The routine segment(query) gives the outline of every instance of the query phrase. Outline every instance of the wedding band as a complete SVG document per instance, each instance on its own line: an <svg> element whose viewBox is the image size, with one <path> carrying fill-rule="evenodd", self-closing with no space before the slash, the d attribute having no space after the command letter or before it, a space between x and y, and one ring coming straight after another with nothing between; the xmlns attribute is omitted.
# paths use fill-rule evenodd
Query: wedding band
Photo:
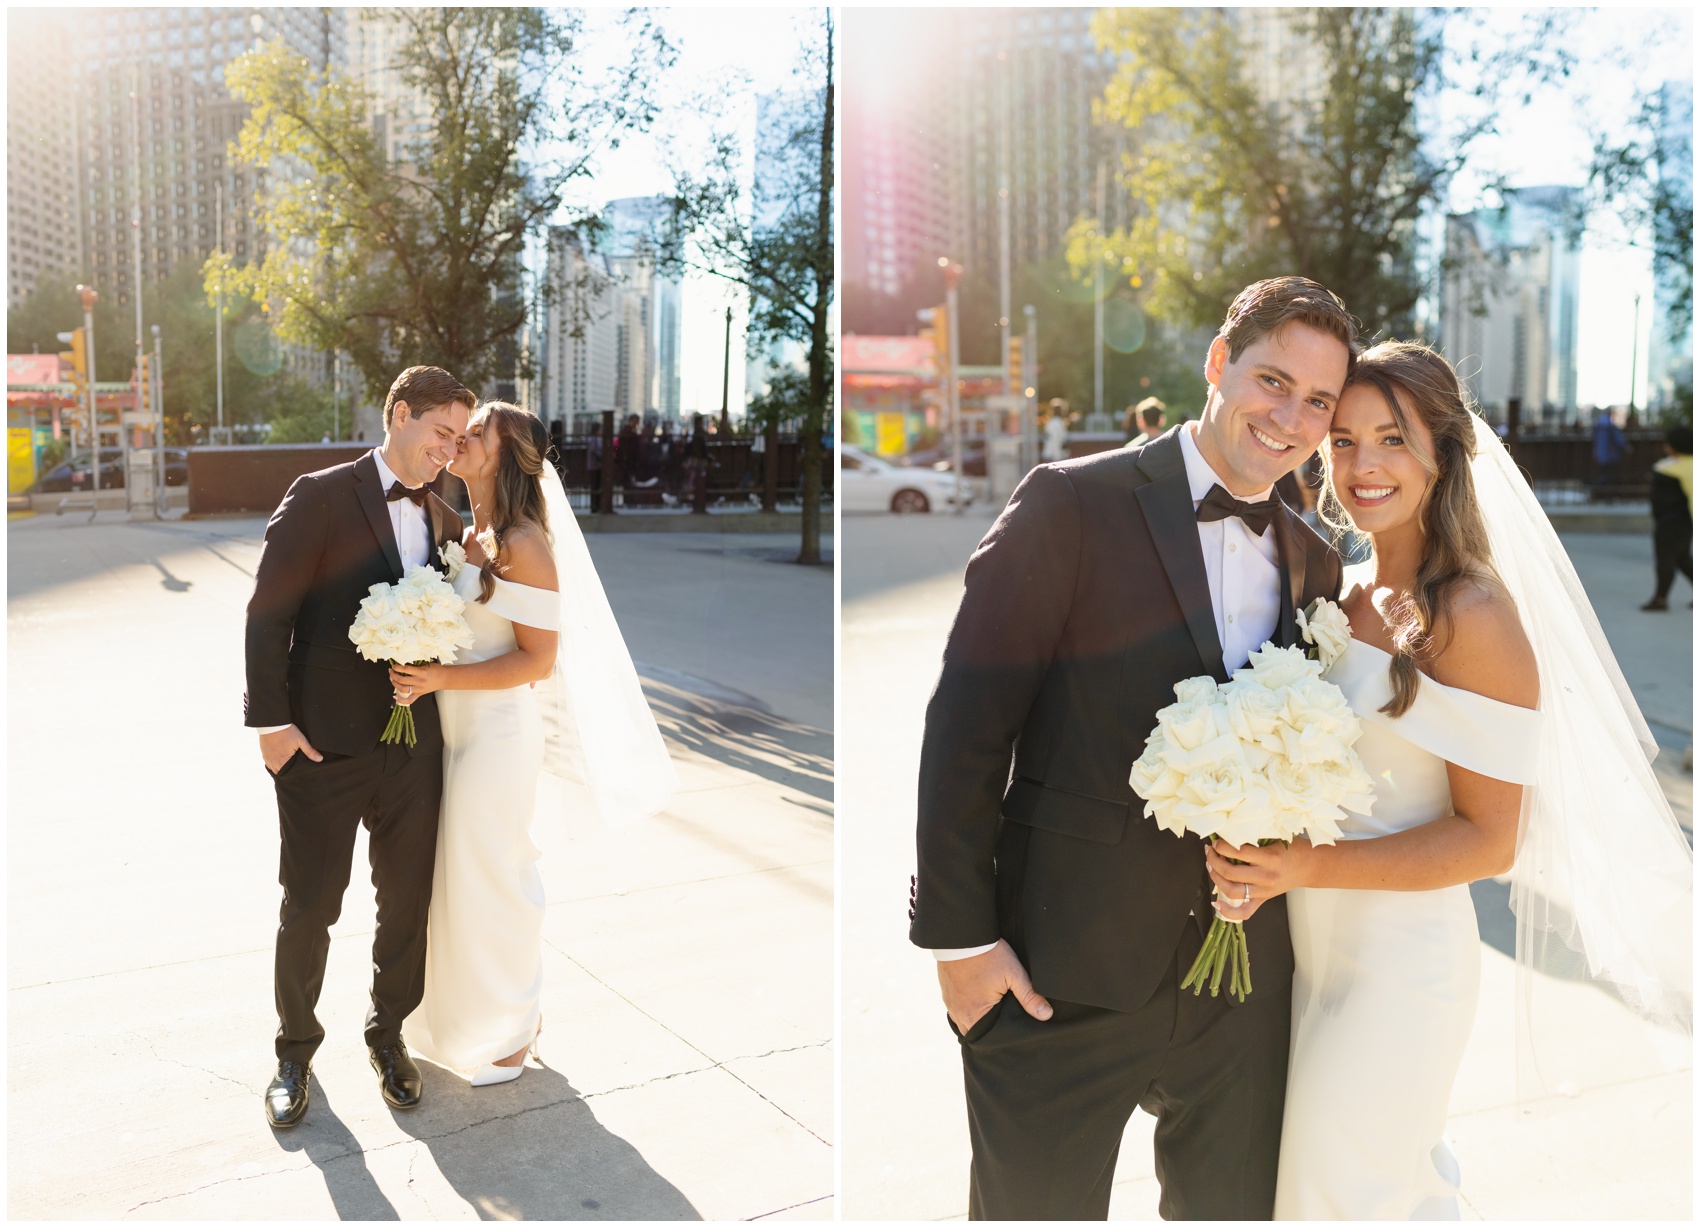
<svg viewBox="0 0 1700 1228"><path fill-rule="evenodd" d="M412 687L407 687L403 689L403 695L406 697L410 697L412 692ZM1249 897L1249 887L1248 889L1248 899Z"/></svg>
<svg viewBox="0 0 1700 1228"><path fill-rule="evenodd" d="M1241 907L1251 902L1251 890L1249 884L1245 884L1245 894L1243 899L1240 903Z"/></svg>

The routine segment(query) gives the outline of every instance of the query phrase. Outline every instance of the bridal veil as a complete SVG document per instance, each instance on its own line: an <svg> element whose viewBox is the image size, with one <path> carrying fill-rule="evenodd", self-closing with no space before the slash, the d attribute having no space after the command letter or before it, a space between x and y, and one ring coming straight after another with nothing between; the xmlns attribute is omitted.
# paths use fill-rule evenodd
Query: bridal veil
<svg viewBox="0 0 1700 1228"><path fill-rule="evenodd" d="M561 623L554 675L537 687L545 726L545 771L585 785L602 820L617 828L660 811L678 786L676 773L559 476L552 464L545 463L541 477L561 598Z"/></svg>
<svg viewBox="0 0 1700 1228"><path fill-rule="evenodd" d="M1525 790L1510 891L1516 926L1520 1081L1525 1095L1558 1089L1562 1024L1540 995L1541 976L1594 981L1655 1027L1652 1035L1666 1065L1687 1065L1692 1031L1692 852L1650 765L1659 749L1630 691L1579 578L1551 523L1495 432L1478 416L1472 474L1496 569L1515 601L1538 661L1545 726L1535 785Z"/></svg>

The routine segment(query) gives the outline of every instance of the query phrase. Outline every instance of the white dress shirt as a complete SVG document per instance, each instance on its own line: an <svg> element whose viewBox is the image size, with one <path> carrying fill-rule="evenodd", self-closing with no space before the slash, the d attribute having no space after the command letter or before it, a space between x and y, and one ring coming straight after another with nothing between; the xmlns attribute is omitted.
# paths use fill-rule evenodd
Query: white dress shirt
<svg viewBox="0 0 1700 1228"><path fill-rule="evenodd" d="M399 552L404 568L426 564L430 554L431 537L427 508L417 506L409 500L399 498L386 504ZM391 486L399 480L385 462L380 448L375 448L371 454L375 460L380 483L381 496L386 496ZM260 727L257 732L262 735L277 732L290 726Z"/></svg>
<svg viewBox="0 0 1700 1228"><path fill-rule="evenodd" d="M429 558L431 537L426 508L414 504L411 500L399 499L386 503L403 567L425 565ZM400 481L386 463L379 448L372 452L378 470L381 491L386 497L392 485Z"/></svg>
<svg viewBox="0 0 1700 1228"><path fill-rule="evenodd" d="M1246 664L1251 652L1276 635L1280 609L1279 556L1272 524L1255 536L1240 518L1229 517L1214 522L1196 522L1224 665L1229 674ZM1188 422L1178 434L1195 512L1214 484L1228 488L1200 453L1194 437L1196 422ZM967 958L990 951L996 943L969 948L933 950L934 957L941 962ZM1241 501L1258 502L1271 496L1272 486Z"/></svg>

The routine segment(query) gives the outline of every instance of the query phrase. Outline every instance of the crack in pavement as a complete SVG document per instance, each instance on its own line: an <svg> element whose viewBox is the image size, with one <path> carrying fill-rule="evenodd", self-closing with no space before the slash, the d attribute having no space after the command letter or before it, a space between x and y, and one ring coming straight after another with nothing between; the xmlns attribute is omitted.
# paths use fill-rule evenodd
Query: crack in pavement
<svg viewBox="0 0 1700 1228"><path fill-rule="evenodd" d="M725 1063L721 1062L627 997L594 973L581 962L547 938L546 943L593 980L643 1016L718 1067L724 1067ZM726 1073L805 1132L830 1149L833 1145L802 1121L729 1068ZM831 1040L775 1052L784 1052L830 1045ZM732 1061L745 1059L726 1059Z"/></svg>
<svg viewBox="0 0 1700 1228"><path fill-rule="evenodd" d="M160 1055L154 1041L138 1033L130 1033L133 1037L142 1041L149 1049L156 1061L177 1065L181 1068L199 1072L234 1085L250 1093L254 1090L251 1086L241 1081L206 1068L197 1066L172 1058Z"/></svg>
<svg viewBox="0 0 1700 1228"><path fill-rule="evenodd" d="M823 1041L809 1044L773 1050L763 1053L737 1057L692 1070L671 1073L637 1083L590 1093L578 1093L488 1117L437 1133L421 1133L378 1146L354 1148L308 1160L303 1164L290 1164L253 1173L221 1178L190 1189L145 1200L130 1207L125 1214L130 1214L143 1207L189 1196L221 1185L251 1180L258 1177L274 1176L302 1170L308 1167L321 1167L345 1160L373 1155L395 1148L415 1143L427 1144L496 1123L514 1120L536 1113L575 1103L579 1103L618 1092L636 1089L688 1075L708 1072L732 1062L758 1059L779 1054L829 1046L832 1041ZM416 1153L410 1160L408 1185L413 1183L413 1165L418 1158ZM770 1215L780 1212L764 1213Z"/></svg>
<svg viewBox="0 0 1700 1228"><path fill-rule="evenodd" d="M759 1220L767 1218L800 1208L831 1200L834 1195L829 1194L810 1199L755 1216L750 1217L751 1220Z"/></svg>

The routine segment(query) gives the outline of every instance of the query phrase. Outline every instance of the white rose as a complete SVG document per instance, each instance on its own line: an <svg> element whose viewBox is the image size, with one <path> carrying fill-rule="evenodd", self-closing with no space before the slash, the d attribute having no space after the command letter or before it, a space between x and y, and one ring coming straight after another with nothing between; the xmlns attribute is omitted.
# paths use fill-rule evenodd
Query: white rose
<svg viewBox="0 0 1700 1228"><path fill-rule="evenodd" d="M1226 705L1221 703L1192 702L1169 705L1157 713L1159 725L1165 732L1169 745L1175 749L1191 750L1203 745L1230 730Z"/></svg>
<svg viewBox="0 0 1700 1228"><path fill-rule="evenodd" d="M439 553L440 560L443 564L450 581L457 579L466 562L466 554L461 543L457 541L449 541L442 546Z"/></svg>
<svg viewBox="0 0 1700 1228"><path fill-rule="evenodd" d="M1278 691L1302 679L1319 677L1320 666L1305 655L1304 651L1297 647L1281 648L1266 640L1262 648L1249 654L1248 665L1234 672L1234 681L1254 681L1269 689Z"/></svg>
<svg viewBox="0 0 1700 1228"><path fill-rule="evenodd" d="M1247 678L1228 683L1222 689L1230 727L1242 741L1262 748L1267 751L1279 751L1283 747L1276 728L1285 719L1286 705L1283 695Z"/></svg>
<svg viewBox="0 0 1700 1228"><path fill-rule="evenodd" d="M1176 683L1173 688L1178 702L1183 705L1213 702L1217 698L1218 685L1212 677L1206 675L1188 678Z"/></svg>
<svg viewBox="0 0 1700 1228"><path fill-rule="evenodd" d="M1297 611L1297 622L1304 639L1316 646L1318 653L1318 662L1323 672L1327 672L1345 651L1352 637L1349 619L1336 604L1320 597L1307 609Z"/></svg>

